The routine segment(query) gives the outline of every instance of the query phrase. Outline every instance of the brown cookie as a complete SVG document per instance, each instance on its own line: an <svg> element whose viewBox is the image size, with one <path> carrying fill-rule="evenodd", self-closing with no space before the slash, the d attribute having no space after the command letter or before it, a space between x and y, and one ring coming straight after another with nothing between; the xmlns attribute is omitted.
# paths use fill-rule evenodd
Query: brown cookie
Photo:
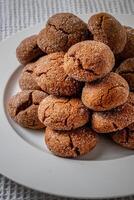
<svg viewBox="0 0 134 200"><path fill-rule="evenodd" d="M28 64L28 63L33 61L35 60L44 54L40 48L38 47L37 42L37 35L33 35L33 36L28 37L23 40L19 45L16 50L16 56L19 62L24 65Z"/></svg>
<svg viewBox="0 0 134 200"><path fill-rule="evenodd" d="M50 95L47 97L40 103L38 111L38 116L41 122L46 126L48 126L56 130L69 130L78 128L86 124L89 120L90 114L86 107L83 104L80 99L73 98L71 99L55 97L55 96Z"/></svg>
<svg viewBox="0 0 134 200"><path fill-rule="evenodd" d="M64 62L64 68L67 74L71 77L77 80L81 81L85 81L90 82L99 78L103 77L108 73L111 71L114 66L115 62L114 56L112 52L108 46L100 42L92 41L83 41L72 46L65 55Z"/></svg>
<svg viewBox="0 0 134 200"><path fill-rule="evenodd" d="M63 66L64 57L64 53L62 52L58 52L56 53L50 54L39 59L36 63L37 63L36 67L34 71L35 78L37 83L41 88L44 91L49 94L61 96L71 96L79 94L81 92L82 84L79 82L69 77L65 72Z"/></svg>
<svg viewBox="0 0 134 200"><path fill-rule="evenodd" d="M93 34L93 38L94 40L102 42L106 44L110 47L114 54L118 54L119 53L124 49L126 42L127 38L126 29L121 25L117 19L116 19L111 15L107 13L102 13L104 12L100 13L99 13L92 16L91 17L88 22L88 27L92 34Z"/></svg>
<svg viewBox="0 0 134 200"><path fill-rule="evenodd" d="M121 63L121 65L116 69L116 73L120 74L128 83L131 91L133 91L134 89L134 58L130 58Z"/></svg>
<svg viewBox="0 0 134 200"><path fill-rule="evenodd" d="M128 84L124 78L123 78L119 75L113 72L112 72L106 76L102 79L91 83L86 83L82 91L82 101L84 105L91 109L95 111L104 111L109 110L116 107L121 105L125 103L127 100L129 93L129 88Z"/></svg>
<svg viewBox="0 0 134 200"><path fill-rule="evenodd" d="M37 113L39 105L39 104L47 95L47 94L41 91L37 90L26 90L21 92L20 92L10 98L7 105L8 112L11 118L16 122L23 127L28 128L35 129L39 129L44 127L44 124L41 123L38 118L38 113Z"/></svg>
<svg viewBox="0 0 134 200"><path fill-rule="evenodd" d="M85 127L84 127L69 131L57 131L50 129L52 128L47 127L45 131L45 141L50 151L56 155L62 157L67 157L71 158L81 156L79 155L83 155L89 152L95 147L97 143L97 139L96 134L92 129Z"/></svg>
<svg viewBox="0 0 134 200"><path fill-rule="evenodd" d="M19 85L22 90L41 90L40 86L39 86L35 80L33 73L35 68L36 68L36 62L32 62L34 63L30 63L26 65L22 71L22 72L19 79Z"/></svg>
<svg viewBox="0 0 134 200"><path fill-rule="evenodd" d="M126 127L130 125L130 124L134 122L134 93L130 93L129 97L127 102L121 106L118 107L114 109L109 111L99 112L94 112L92 116L92 127L96 132L101 133L105 133L114 132L120 130L121 130Z"/></svg>
<svg viewBox="0 0 134 200"><path fill-rule="evenodd" d="M121 61L122 59L122 61L128 58L130 58L134 57L134 29L127 29L127 41L125 46L122 52L118 55Z"/></svg>
<svg viewBox="0 0 134 200"><path fill-rule="evenodd" d="M45 28L39 33L37 42L39 47L43 50L42 51L46 52L47 54L56 52L61 51L66 51L74 44L84 40L89 39L90 34L89 33L87 26L88 25L81 20L81 19L74 15L70 13L58 13L49 18L47 22L46 28Z"/></svg>
<svg viewBox="0 0 134 200"><path fill-rule="evenodd" d="M111 135L111 137L113 140L113 141L122 146L129 149L133 149L134 151L134 129L131 129L130 126L122 130L116 132ZM134 122L132 126L134 127Z"/></svg>

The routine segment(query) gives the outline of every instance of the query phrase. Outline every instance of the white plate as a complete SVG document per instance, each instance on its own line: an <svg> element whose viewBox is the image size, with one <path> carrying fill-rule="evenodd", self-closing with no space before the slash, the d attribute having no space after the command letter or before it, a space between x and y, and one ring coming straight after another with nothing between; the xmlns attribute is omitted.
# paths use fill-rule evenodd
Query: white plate
<svg viewBox="0 0 134 200"><path fill-rule="evenodd" d="M17 46L22 39L39 31L43 25L39 25L19 33L8 39L0 44L0 63L1 67L0 78L0 86L1 90L0 101L0 106L1 110L0 115L1 122L0 123L0 173L21 184L40 191L63 196L83 198L103 198L125 196L134 194L134 155L133 151L124 149L113 143L108 139L101 139L97 147L88 155L81 157L77 160L60 158L53 155L49 152L44 144L42 131L37 133L34 131L22 128L16 124L8 117L6 109L6 103L8 98L19 90L18 83L18 77L21 71L21 68L15 56L15 50ZM121 15L116 17L124 24L134 26L133 16L125 15ZM87 21L90 16L82 15L83 20Z"/></svg>

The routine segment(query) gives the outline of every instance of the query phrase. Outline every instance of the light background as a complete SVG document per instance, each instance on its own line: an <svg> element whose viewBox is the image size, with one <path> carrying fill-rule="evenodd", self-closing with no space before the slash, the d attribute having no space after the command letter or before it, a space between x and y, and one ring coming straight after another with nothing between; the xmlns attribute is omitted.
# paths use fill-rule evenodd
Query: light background
<svg viewBox="0 0 134 200"><path fill-rule="evenodd" d="M19 31L24 29L35 25L38 23L43 22L45 18L55 13L60 12L72 12L76 14L87 14L92 12L96 12L103 11L119 14L134 14L134 0L0 0L0 40L4 40L6 38ZM0 174L0 200L67 200L67 198L56 197L51 195L45 194L40 193L17 184ZM126 198L120 198L120 200L134 200L134 197L128 197Z"/></svg>

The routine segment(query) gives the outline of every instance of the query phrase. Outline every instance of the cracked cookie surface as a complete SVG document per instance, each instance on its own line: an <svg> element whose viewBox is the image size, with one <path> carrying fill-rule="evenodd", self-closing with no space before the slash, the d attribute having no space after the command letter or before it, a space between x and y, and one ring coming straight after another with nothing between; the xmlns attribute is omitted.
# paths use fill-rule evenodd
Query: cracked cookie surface
<svg viewBox="0 0 134 200"><path fill-rule="evenodd" d="M25 66L21 73L19 80L19 85L22 90L41 90L40 86L39 86L35 80L33 73L36 66L36 62L32 62L34 63L30 63Z"/></svg>
<svg viewBox="0 0 134 200"><path fill-rule="evenodd" d="M127 127L124 129L120 131L118 131L112 134L111 137L113 140L113 141L122 146L129 149L133 149L134 151L134 122L133 124L128 127Z"/></svg>
<svg viewBox="0 0 134 200"><path fill-rule="evenodd" d="M88 31L87 25L86 23L76 16L70 13L58 13L49 18L47 22L46 28L45 28L39 33L37 42L42 51L46 52L47 54L56 52L61 51L67 51L69 47L76 43L90 38L89 29Z"/></svg>
<svg viewBox="0 0 134 200"><path fill-rule="evenodd" d="M69 76L77 80L81 81L85 81L90 82L99 78L103 77L108 73L111 71L114 66L115 62L114 56L112 52L108 46L100 42L92 41L88 41L90 40L86 41L80 42L72 46L65 55L64 60L64 69Z"/></svg>
<svg viewBox="0 0 134 200"><path fill-rule="evenodd" d="M37 83L41 88L44 91L49 94L55 95L58 96L75 96L80 93L82 88L82 84L79 82L68 76L65 72L63 66L64 57L64 53L62 52L56 52L58 53L53 53L43 57L39 59L36 63L37 63L36 67L34 71L34 76Z"/></svg>
<svg viewBox="0 0 134 200"><path fill-rule="evenodd" d="M92 116L92 127L96 132L101 133L106 133L113 132L124 129L124 128L128 126L134 122L134 93L130 92L128 99L126 103L116 108L109 111L98 112L94 112Z"/></svg>
<svg viewBox="0 0 134 200"><path fill-rule="evenodd" d="M50 129L52 128L47 127L45 131L45 141L50 151L56 155L62 157L66 157L70 158L77 157L81 155L83 155L91 151L96 145L97 141L97 137L95 132L91 129L87 127L82 127L74 130L68 131L57 131Z"/></svg>
<svg viewBox="0 0 134 200"><path fill-rule="evenodd" d="M35 60L44 54L42 50L38 47L37 42L37 35L32 35L32 36L25 38L19 45L16 50L16 56L18 60L21 64L25 65L33 61L34 60Z"/></svg>
<svg viewBox="0 0 134 200"><path fill-rule="evenodd" d="M20 92L10 98L7 106L8 112L11 118L16 122L23 127L28 128L35 129L39 129L44 127L44 124L41 123L38 118L38 110L39 104L45 97L46 99L47 94L44 92L36 90L27 90Z"/></svg>
<svg viewBox="0 0 134 200"><path fill-rule="evenodd" d="M44 99L40 104L38 110L38 116L41 122L46 126L48 126L56 130L69 130L74 129L80 127L84 125L89 121L90 115L89 111L87 109L83 104L80 99L72 98L72 99L56 97L51 95L50 95Z"/></svg>
<svg viewBox="0 0 134 200"><path fill-rule="evenodd" d="M128 83L131 91L134 91L134 58L128 58L128 59L122 62L120 66L116 69L116 73L120 74Z"/></svg>
<svg viewBox="0 0 134 200"><path fill-rule="evenodd" d="M127 38L126 29L121 25L117 19L116 19L111 15L107 13L99 13L92 16L91 17L88 22L88 27L92 34L93 34L93 38L94 40L102 42L108 45L114 53L114 54L118 54L119 53L124 49L126 42Z"/></svg>
<svg viewBox="0 0 134 200"><path fill-rule="evenodd" d="M103 111L112 109L125 103L127 100L129 93L129 88L128 84L124 78L123 78L119 75L115 73L112 72L106 76L102 79L91 83L86 83L82 91L82 101L84 105L91 109L95 111Z"/></svg>

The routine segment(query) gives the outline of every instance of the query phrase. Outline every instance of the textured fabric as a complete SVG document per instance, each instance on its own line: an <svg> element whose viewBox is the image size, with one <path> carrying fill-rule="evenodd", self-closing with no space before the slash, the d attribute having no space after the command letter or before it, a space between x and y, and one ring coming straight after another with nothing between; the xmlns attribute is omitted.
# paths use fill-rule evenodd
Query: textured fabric
<svg viewBox="0 0 134 200"><path fill-rule="evenodd" d="M68 12L72 12L78 14L93 12L104 11L121 14L134 14L134 0L0 0L0 39L3 39L14 33L27 27L32 26L40 22L43 22L44 19L49 16L53 14L53 13L66 11Z"/></svg>
<svg viewBox="0 0 134 200"><path fill-rule="evenodd" d="M43 22L45 18L57 12L72 12L76 14L79 14L92 12L105 11L113 13L124 14L134 14L134 0L0 0L0 41L8 37L16 32L28 27L32 26L40 22ZM39 193L40 192L35 191L19 185L10 180L2 175L0 175L0 200L45 200L43 199L50 200L66 200L67 198L56 197L51 195ZM134 200L134 197L127 197L125 198L120 198L120 200Z"/></svg>

